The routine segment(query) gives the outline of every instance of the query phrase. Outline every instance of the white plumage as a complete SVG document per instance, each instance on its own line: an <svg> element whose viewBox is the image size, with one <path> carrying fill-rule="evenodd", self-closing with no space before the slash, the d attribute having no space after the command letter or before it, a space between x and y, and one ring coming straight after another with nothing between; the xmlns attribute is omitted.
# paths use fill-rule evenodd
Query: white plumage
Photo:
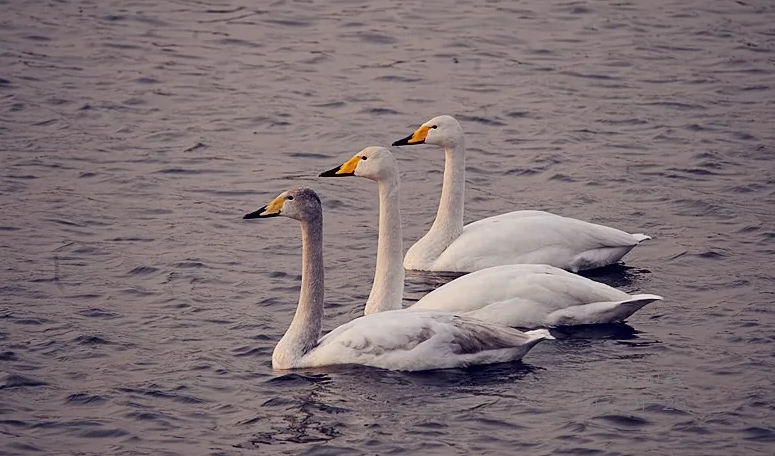
<svg viewBox="0 0 775 456"><path fill-rule="evenodd" d="M429 120L407 138L394 142L394 146L417 144L431 144L443 147L445 151L445 169L441 200L435 221L428 233L410 248L404 259L404 268L412 270L470 272L489 267L510 264L547 264L575 272L604 266L615 263L642 241L651 238L643 234L630 234L614 228L535 210L516 211L480 220L463 226L465 178L465 143L463 130L453 116L443 115Z"/></svg>
<svg viewBox="0 0 775 456"><path fill-rule="evenodd" d="M484 322L473 318L434 310L414 310L379 313L358 318L320 337L324 303L324 273L322 247L322 210L320 201L315 192L307 188L295 188L282 193L271 202L255 212L245 215L246 219L269 217L282 215L298 220L302 228L302 281L298 307L290 326L275 348L272 358L272 367L279 370L337 365L356 364L388 369L412 371L458 367L519 360L541 340L553 338L548 331L541 329L525 333L508 327Z"/></svg>
<svg viewBox="0 0 775 456"><path fill-rule="evenodd" d="M549 265L541 264L509 264L486 268L458 278L429 293L409 309L432 309L470 316L492 323L518 327L533 327L621 322L645 305L662 298L656 295L631 295L606 285ZM365 310L366 314L402 309L405 273L402 264L402 236L399 193L400 185L398 165L392 154L384 147L367 147L339 167L321 174L325 176L361 176L377 182L379 197L379 230L377 259L373 285ZM472 224L497 224L510 217L522 217L526 220L538 217L563 219L558 216L538 211L521 211L516 213L506 214ZM541 237L540 232L534 233L537 238Z"/></svg>
<svg viewBox="0 0 775 456"><path fill-rule="evenodd" d="M412 308L433 309L465 314L487 321L518 327L527 327L573 325L621 322L645 305L663 298L652 294L641 294L631 295L606 285L548 265L525 264L521 265L506 265L484 269L458 278L432 291L417 302Z"/></svg>

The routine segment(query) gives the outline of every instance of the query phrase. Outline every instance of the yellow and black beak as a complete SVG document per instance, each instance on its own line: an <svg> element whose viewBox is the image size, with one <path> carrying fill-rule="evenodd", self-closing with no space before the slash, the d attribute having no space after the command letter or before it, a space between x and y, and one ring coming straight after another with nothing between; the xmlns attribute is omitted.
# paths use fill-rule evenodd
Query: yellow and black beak
<svg viewBox="0 0 775 456"><path fill-rule="evenodd" d="M424 144L426 138L429 131L431 127L423 125L417 129L414 133L410 135L405 138L395 141L391 146L400 146L409 145Z"/></svg>
<svg viewBox="0 0 775 456"><path fill-rule="evenodd" d="M339 166L324 172L319 175L319 177L339 177L354 176L355 171L359 162L364 158L360 155L356 155L349 160L343 164Z"/></svg>
<svg viewBox="0 0 775 456"><path fill-rule="evenodd" d="M263 218L274 217L279 216L284 202L286 198L282 195L280 195L271 202L265 206L251 213L249 213L243 216L243 219L248 219Z"/></svg>

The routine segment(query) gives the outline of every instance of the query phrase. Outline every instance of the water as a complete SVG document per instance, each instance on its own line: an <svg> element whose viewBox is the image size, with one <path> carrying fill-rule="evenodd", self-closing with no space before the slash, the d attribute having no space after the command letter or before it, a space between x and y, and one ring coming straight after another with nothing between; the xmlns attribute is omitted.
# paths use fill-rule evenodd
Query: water
<svg viewBox="0 0 775 456"><path fill-rule="evenodd" d="M1 263L0 284L0 443L3 454L419 454L772 454L775 449L775 401L772 388L775 166L775 6L767 1L544 2L540 1L223 1L3 2L0 36ZM290 322L299 289L300 239L298 225L287 218L248 222L240 218L291 186L310 185L321 194L326 212L327 330L359 315L368 293L376 248L376 188L369 180L314 178L369 144L389 144L442 112L457 115L468 135L467 221L518 208L543 209L654 236L626 257L627 266L595 272L592 277L626 290L662 294L667 300L644 308L625 325L562 331L557 342L541 344L520 363L457 371L410 374L348 368L280 375L271 371L270 353ZM405 248L430 227L440 192L443 153L429 146L395 149L402 171ZM406 298L413 301L446 278L409 274Z"/></svg>

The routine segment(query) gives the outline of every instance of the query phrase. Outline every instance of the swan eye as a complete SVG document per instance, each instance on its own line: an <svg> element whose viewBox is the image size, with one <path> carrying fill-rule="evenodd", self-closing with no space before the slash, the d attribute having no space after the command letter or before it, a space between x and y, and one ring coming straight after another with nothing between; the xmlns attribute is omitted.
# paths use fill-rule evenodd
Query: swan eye
<svg viewBox="0 0 775 456"><path fill-rule="evenodd" d="M364 156L362 156L361 159L363 160L367 160L368 157Z"/></svg>
<svg viewBox="0 0 775 456"><path fill-rule="evenodd" d="M433 129L437 129L437 125L434 125L430 127Z"/></svg>
<svg viewBox="0 0 775 456"><path fill-rule="evenodd" d="M292 200L295 198L291 195L288 195L286 199L288 200Z"/></svg>

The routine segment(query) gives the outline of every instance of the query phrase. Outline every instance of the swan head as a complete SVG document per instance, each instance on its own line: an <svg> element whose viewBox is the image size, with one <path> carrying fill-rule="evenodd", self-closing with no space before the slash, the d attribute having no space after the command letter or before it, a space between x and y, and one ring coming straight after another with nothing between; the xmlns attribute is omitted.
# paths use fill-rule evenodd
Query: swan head
<svg viewBox="0 0 775 456"><path fill-rule="evenodd" d="M279 195L266 205L259 209L242 217L245 219L264 218L280 216L284 216L300 221L309 219L318 216L322 213L322 205L318 196L312 189L304 187L299 187L287 190Z"/></svg>
<svg viewBox="0 0 775 456"><path fill-rule="evenodd" d="M396 141L391 145L398 146L421 144L428 144L435 145L446 148L452 148L463 145L464 135L462 128L458 122L454 117L447 115L442 115L433 118L424 123L412 134L402 139Z"/></svg>
<svg viewBox="0 0 775 456"><path fill-rule="evenodd" d="M321 177L334 177L357 176L376 181L382 181L393 179L399 175L398 166L394 157L387 148L378 146L371 146L365 148L341 165L324 172L319 175Z"/></svg>

